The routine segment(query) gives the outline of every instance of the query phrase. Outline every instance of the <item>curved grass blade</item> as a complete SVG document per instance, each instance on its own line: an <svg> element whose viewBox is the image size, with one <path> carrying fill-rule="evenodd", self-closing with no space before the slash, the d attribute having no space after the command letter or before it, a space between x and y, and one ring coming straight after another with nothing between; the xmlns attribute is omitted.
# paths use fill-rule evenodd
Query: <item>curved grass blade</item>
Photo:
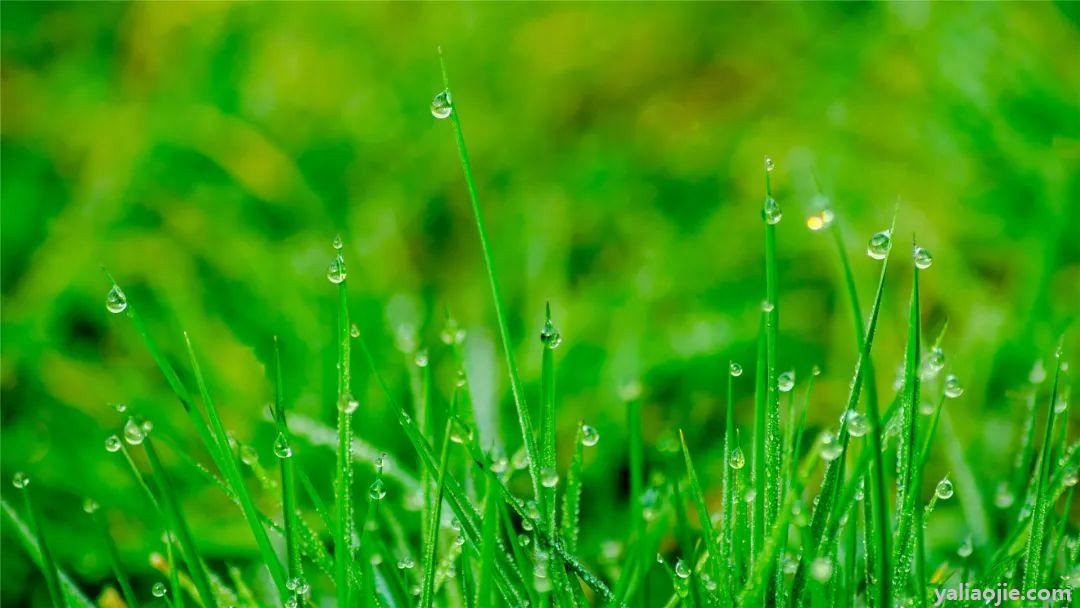
<svg viewBox="0 0 1080 608"><path fill-rule="evenodd" d="M680 429L679 435L680 443L688 477L690 497L694 504L697 511L706 549L708 553L708 562L710 575L720 584L720 596L725 602L730 601L731 591L728 587L727 580L723 573L724 565L721 561L721 550L704 497L682 430Z"/></svg>
<svg viewBox="0 0 1080 608"><path fill-rule="evenodd" d="M429 524L429 534L424 542L423 571L423 581L421 587L420 608L430 608L433 602L436 559L444 489L449 453L451 431L454 424L454 419L459 391L455 390L452 398L451 412L447 419L442 439L442 444Z"/></svg>
<svg viewBox="0 0 1080 608"><path fill-rule="evenodd" d="M64 608L67 604L65 595L61 589L59 569L45 536L36 507L30 495L30 488L23 486L18 488L23 497L29 528L33 533L37 544L39 556L38 564L42 573L52 603L59 608Z"/></svg>

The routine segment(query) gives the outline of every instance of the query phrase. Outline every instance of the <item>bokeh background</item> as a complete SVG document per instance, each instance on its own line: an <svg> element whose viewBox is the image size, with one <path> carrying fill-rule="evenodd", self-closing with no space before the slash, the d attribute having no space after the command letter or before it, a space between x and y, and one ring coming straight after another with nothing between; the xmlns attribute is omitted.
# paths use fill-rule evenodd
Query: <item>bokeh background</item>
<svg viewBox="0 0 1080 608"><path fill-rule="evenodd" d="M866 304L879 266L863 254L868 235L886 226L900 199L895 271L888 282L877 344L878 384L887 396L902 352L910 268L906 244L912 232L936 257L922 282L927 339L949 323L942 345L967 392L948 406L987 497L1012 464L1028 373L1080 309L1080 16L1077 4L448 5L442 4L3 3L2 10L2 443L3 495L11 503L13 471L28 471L61 562L94 594L108 577L104 550L79 506L86 495L101 501L129 567L147 587L153 579L146 555L161 548L145 501L103 439L121 426L112 404L124 401L204 462L192 429L127 319L105 312L103 264L113 273L185 378L182 331L190 332L230 430L273 463L263 408L271 393L264 366L274 334L283 344L287 398L296 411L328 422L334 409L334 291L325 276L334 234L345 238L352 311L393 389L408 403L414 350L428 345L444 394L454 374L437 336L447 309L468 331L468 362L482 436L514 451L514 421L486 277L449 123L432 118L428 104L441 87L436 48L443 47L485 210L522 371L535 405L544 303L550 301L565 341L557 352L561 444L568 449L579 418L599 428L601 444L588 453L582 553L600 563L626 514L625 413L618 386L638 378L644 390L645 439L655 446L685 427L705 480L718 480L722 390L729 358L749 368L736 390L739 423L750 433L753 356L762 294L762 158L776 158L773 184L785 216L779 225L780 363L803 378L814 363L824 368L809 415L815 429L837 420L854 356L852 326L830 237L807 230L804 221L817 195L829 197ZM177 468L175 484L211 560L242 565L254 553L246 525L220 492ZM359 436L412 472L416 463L367 369L357 363ZM1 598L5 606L45 601L39 576L5 526ZM964 536L966 515L954 500L931 519L930 551L951 552ZM330 452L314 447L306 458L317 479L329 479ZM928 481L952 469L945 454L935 453ZM1066 351L1076 353L1076 330L1066 333Z"/></svg>

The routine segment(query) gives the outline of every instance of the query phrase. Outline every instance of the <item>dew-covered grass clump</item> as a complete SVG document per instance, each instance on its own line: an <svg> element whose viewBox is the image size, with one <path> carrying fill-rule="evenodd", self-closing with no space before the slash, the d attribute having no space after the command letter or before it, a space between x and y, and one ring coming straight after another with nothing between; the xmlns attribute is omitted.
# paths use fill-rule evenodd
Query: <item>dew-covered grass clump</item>
<svg viewBox="0 0 1080 608"><path fill-rule="evenodd" d="M522 245L488 231L485 166L470 159L465 118L479 121L443 67L429 109L441 137L454 143L480 264L471 270L454 267L457 281L476 281L494 314L467 328L448 306L426 324L427 341L406 339L378 312L401 303L359 298L358 282L394 283L393 270L359 264L348 238L327 233L317 276L334 345L318 388L289 387L292 345L278 334L247 336L267 374L259 405L227 399L229 377L207 366L206 336L175 330L118 263L105 270L101 288L110 331L133 333L144 347L135 357L169 390L177 416L164 419L137 394L112 408L109 434L81 438L125 480L112 488L88 484L79 503L61 504L43 499L33 466L11 473L2 499L6 560L14 544L36 567L37 603L58 606L269 606L456 607L888 607L937 605L947 591L965 588L1070 590L1080 584L1080 527L1074 502L1080 457L1070 398L1076 329L1054 318L1056 340L1044 343L1030 374L998 376L949 332L949 321L927 307L924 293L951 289L950 245L912 231L912 206L902 199L883 206L874 226L857 236L842 204L819 192L809 201L785 200L783 163L765 155L745 170L760 180L756 200L735 204L735 212L754 219L755 298L730 323L752 325L750 348L711 347L702 357L712 362L686 417L668 416L671 369L572 388L617 405L619 419L598 421L598 408L570 407L561 399L560 368L574 365L574 332L560 330L561 302L506 299L507 249ZM803 367L792 338L818 332L798 309L816 304L785 292L801 270L786 251L789 240L807 238L835 268L831 297L845 322L835 337L842 354ZM1010 466L991 474L964 442L978 426L972 386L992 383L1024 406L1023 419L995 430ZM63 547L71 534L85 535L107 574L92 582ZM522 318L536 320L523 351L516 332ZM58 511L79 511L75 525L53 526ZM135 515L150 538L134 537L125 522ZM328 394L325 412L297 395ZM282 324L320 325L268 312ZM970 597L957 605L983 605Z"/></svg>

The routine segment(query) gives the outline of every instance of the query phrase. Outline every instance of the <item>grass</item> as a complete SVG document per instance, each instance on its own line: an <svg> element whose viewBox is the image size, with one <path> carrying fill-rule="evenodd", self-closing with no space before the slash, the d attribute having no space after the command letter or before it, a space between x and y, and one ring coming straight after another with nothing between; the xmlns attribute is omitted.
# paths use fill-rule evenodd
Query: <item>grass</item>
<svg viewBox="0 0 1080 608"><path fill-rule="evenodd" d="M604 532L618 534L621 561L601 566L582 541L581 511L592 504L587 481L597 431L577 416L569 461L559 468L557 375L561 340L548 304L541 332L537 428L514 355L514 343L458 108L443 65L443 86L435 110L449 119L480 243L519 435L505 438L481 437L461 337L451 328L445 349L425 351L410 412L385 376L388 363L374 358L365 332L353 330L344 248L336 241L328 277L336 293L336 429L287 411L279 341L273 340L271 428L281 492L251 490L187 333L184 340L201 407L112 276L110 298L130 322L190 419L206 455L190 455L165 432L143 428L116 446L166 532L168 605L258 605L438 606L686 606L693 608L772 605L782 607L928 605L940 588L965 576L986 586L1012 582L1034 588L1070 576L1077 557L1077 529L1070 517L1080 451L1064 423L1055 427L1064 362L1057 351L1043 434L1037 435L1033 408L1021 432L1019 453L1009 486L1017 498L1013 521L1000 533L986 525L978 483L956 436L941 392L930 417L920 415L925 383L937 387L933 373L923 379L921 280L922 269L914 263L906 322L903 383L882 414L872 356L892 263L886 246L866 324L847 247L834 220L816 224L832 233L854 326L853 362L846 400L838 410L814 397L818 371L811 372L801 399L781 380L779 203L773 199L772 161L767 161L764 208L765 297L760 316L754 376L752 459L747 467L734 399L743 368L728 358L716 391L723 394L723 433L718 472L707 446L691 455L691 428L668 447L646 443L645 399L640 388L626 389L626 517ZM205 546L173 486L173 462L237 505L251 533L253 570L230 568L228 585L200 550ZM924 538L926 517L945 496L929 495L923 475L938 444L947 455L980 546L975 560L959 571ZM352 382L354 346L414 453L392 461L416 459L420 477L370 457L353 432L378 404L358 402ZM23 486L25 525L15 507L3 502L4 518L42 573L50 599L57 607L90 605L53 556L29 491ZM127 606L149 600L131 581L104 515L95 514L109 561ZM296 455L333 450L332 503L323 503L320 477L309 478ZM524 449L524 485L502 455L503 442ZM359 461L375 464L375 479L366 492L354 492ZM809 413L823 410L840 424L815 437ZM441 363L453 367L456 379L448 397L434 367ZM412 488L423 495L417 518L404 506ZM899 420L894 446L889 442L892 420ZM895 473L883 466L894 455ZM931 352L943 347L943 331Z"/></svg>

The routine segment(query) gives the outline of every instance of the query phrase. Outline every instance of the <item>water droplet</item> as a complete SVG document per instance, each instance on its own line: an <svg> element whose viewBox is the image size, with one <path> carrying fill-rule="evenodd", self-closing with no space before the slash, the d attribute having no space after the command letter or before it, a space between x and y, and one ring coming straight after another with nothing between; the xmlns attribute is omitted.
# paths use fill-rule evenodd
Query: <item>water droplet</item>
<svg viewBox="0 0 1080 608"><path fill-rule="evenodd" d="M472 440L473 436L473 429L456 417L451 426L450 440L455 443L463 445Z"/></svg>
<svg viewBox="0 0 1080 608"><path fill-rule="evenodd" d="M435 95L431 103L431 112L434 117L438 119L444 119L449 117L453 111L453 107L451 95L448 90L443 90Z"/></svg>
<svg viewBox="0 0 1080 608"><path fill-rule="evenodd" d="M1043 382L1047 377L1046 371L1041 360L1037 360L1034 364L1029 374L1029 381L1033 384L1038 384Z"/></svg>
<svg viewBox="0 0 1080 608"><path fill-rule="evenodd" d="M293 451L284 433L279 432L273 446L273 453L279 458L283 459L292 457Z"/></svg>
<svg viewBox="0 0 1080 608"><path fill-rule="evenodd" d="M509 464L508 459L504 456L500 455L492 460L490 468L493 473L500 474L504 473L507 471Z"/></svg>
<svg viewBox="0 0 1080 608"><path fill-rule="evenodd" d="M659 564L664 564L665 562L664 558L662 554L658 552L656 555L656 562Z"/></svg>
<svg viewBox="0 0 1080 608"><path fill-rule="evenodd" d="M865 498L864 485L864 480L860 479L859 485L857 486L856 491L854 497L856 501L861 501Z"/></svg>
<svg viewBox="0 0 1080 608"><path fill-rule="evenodd" d="M356 323L352 323L350 327L350 337L355 338L360 338L360 329Z"/></svg>
<svg viewBox="0 0 1080 608"><path fill-rule="evenodd" d="M955 374L950 374L946 376L944 383L944 393L947 398L954 399L959 397L963 394L964 390Z"/></svg>
<svg viewBox="0 0 1080 608"><path fill-rule="evenodd" d="M828 462L833 461L840 457L843 451L843 445L833 433L827 431L822 435L821 444L821 457Z"/></svg>
<svg viewBox="0 0 1080 608"><path fill-rule="evenodd" d="M359 407L359 401L350 395L343 395L338 402L338 410L347 415L352 415Z"/></svg>
<svg viewBox="0 0 1080 608"><path fill-rule="evenodd" d="M524 446L520 448L513 454L511 463L514 469L520 470L526 468L529 464L529 458Z"/></svg>
<svg viewBox="0 0 1080 608"><path fill-rule="evenodd" d="M164 583L159 581L154 583L151 590L153 596L159 598L164 597L167 593L167 588Z"/></svg>
<svg viewBox="0 0 1080 608"><path fill-rule="evenodd" d="M960 546L957 551L957 554L962 558L966 558L972 555L973 551L972 537L968 536Z"/></svg>
<svg viewBox="0 0 1080 608"><path fill-rule="evenodd" d="M795 381L795 376L794 371L791 370L780 373L777 379L777 387L780 392L789 392L793 389Z"/></svg>
<svg viewBox="0 0 1080 608"><path fill-rule="evenodd" d="M255 465L258 461L258 456L256 450L251 445L243 445L240 449L240 459L243 464L250 466Z"/></svg>
<svg viewBox="0 0 1080 608"><path fill-rule="evenodd" d="M831 226L835 218L834 212L828 208L824 208L808 216L806 221L807 227L812 231L821 231Z"/></svg>
<svg viewBox="0 0 1080 608"><path fill-rule="evenodd" d="M765 199L762 211L762 217L767 224L774 225L780 222L782 218L782 211L776 200L770 196Z"/></svg>
<svg viewBox="0 0 1080 608"><path fill-rule="evenodd" d="M743 367L738 363L733 361L729 363L729 372L732 377L737 377L741 376L743 372Z"/></svg>
<svg viewBox="0 0 1080 608"><path fill-rule="evenodd" d="M945 364L945 356L943 350L939 347L933 347L931 351L928 355L925 363L927 372L933 377L943 369Z"/></svg>
<svg viewBox="0 0 1080 608"><path fill-rule="evenodd" d="M591 426L586 424L581 426L581 444L587 447L593 447L599 442L600 436L597 430Z"/></svg>
<svg viewBox="0 0 1080 608"><path fill-rule="evenodd" d="M1067 471L1064 476L1062 482L1065 487L1071 487L1076 486L1080 477L1077 470L1073 469L1074 470Z"/></svg>
<svg viewBox="0 0 1080 608"><path fill-rule="evenodd" d="M762 311L767 313L771 312L775 309L775 305L771 302L767 300L763 300L761 303L761 307Z"/></svg>
<svg viewBox="0 0 1080 608"><path fill-rule="evenodd" d="M680 578L685 579L690 577L691 573L691 569L681 557L677 561L674 569L676 574Z"/></svg>
<svg viewBox="0 0 1080 608"><path fill-rule="evenodd" d="M381 478L376 478L369 488L369 496L372 500L381 501L386 495L385 485Z"/></svg>
<svg viewBox="0 0 1080 608"><path fill-rule="evenodd" d="M446 319L446 323L440 332L440 339L444 344L449 345L461 344L465 341L466 334L465 330L460 327L455 319L451 317Z"/></svg>
<svg viewBox="0 0 1080 608"><path fill-rule="evenodd" d="M771 173L775 169L775 164L772 158L767 155L764 159L764 166L766 171Z"/></svg>
<svg viewBox="0 0 1080 608"><path fill-rule="evenodd" d="M732 469L739 470L744 467L746 462L745 455L741 447L736 446L731 452L729 458L729 465Z"/></svg>
<svg viewBox="0 0 1080 608"><path fill-rule="evenodd" d="M815 559L811 564L811 576L816 580L823 583L827 581L832 577L833 571L833 562L827 557L822 556Z"/></svg>
<svg viewBox="0 0 1080 608"><path fill-rule="evenodd" d="M429 362L429 356L426 348L417 351L415 356L414 361L417 367L424 368L428 366Z"/></svg>
<svg viewBox="0 0 1080 608"><path fill-rule="evenodd" d="M105 441L105 448L108 452L113 453L118 452L122 447L122 442L118 436L114 434L107 437Z"/></svg>
<svg viewBox="0 0 1080 608"><path fill-rule="evenodd" d="M131 445L140 445L144 440L146 435L141 425L133 418L129 418L126 422L123 428L123 436L125 441Z"/></svg>
<svg viewBox="0 0 1080 608"><path fill-rule="evenodd" d="M953 484L948 478L943 478L937 485L935 489L935 495L942 500L946 500L952 497L954 493Z"/></svg>
<svg viewBox="0 0 1080 608"><path fill-rule="evenodd" d="M413 568L415 564L412 558L407 556L397 561L397 567L402 570L405 570Z"/></svg>
<svg viewBox="0 0 1080 608"><path fill-rule="evenodd" d="M620 399L624 401L632 401L641 397L643 390L642 384L636 379L626 381L620 385L618 392Z"/></svg>
<svg viewBox="0 0 1080 608"><path fill-rule="evenodd" d="M882 260L886 258L891 248L891 231L887 230L883 230L876 233L869 239L867 247L867 255L876 260Z"/></svg>
<svg viewBox="0 0 1080 608"><path fill-rule="evenodd" d="M862 414L854 410L849 410L846 415L847 423L847 429L849 434L854 437L861 437L867 434L869 430L869 423L866 417Z"/></svg>
<svg viewBox="0 0 1080 608"><path fill-rule="evenodd" d="M467 376L465 371L463 368L458 370L456 376L455 381L455 385L460 388L465 387L467 383Z"/></svg>
<svg viewBox="0 0 1080 608"><path fill-rule="evenodd" d="M561 334L550 319L548 319L543 326L540 336L542 343L549 349L555 349L561 344L562 340Z"/></svg>
<svg viewBox="0 0 1080 608"><path fill-rule="evenodd" d="M120 402L113 404L113 408L119 413L125 413L127 410L127 404Z"/></svg>
<svg viewBox="0 0 1080 608"><path fill-rule="evenodd" d="M83 505L83 511L87 514L91 515L97 512L99 508L99 504L91 498L85 498Z"/></svg>
<svg viewBox="0 0 1080 608"><path fill-rule="evenodd" d="M744 495L744 499L746 503L752 503L756 498L757 494L755 488L751 488L746 491Z"/></svg>
<svg viewBox="0 0 1080 608"><path fill-rule="evenodd" d="M21 472L17 472L13 475L12 482L15 488L22 489L26 488L30 484L30 479L25 473L20 471Z"/></svg>
<svg viewBox="0 0 1080 608"><path fill-rule="evenodd" d="M116 314L123 312L127 307L127 300L125 295L118 285L113 285L106 297L106 307L109 312Z"/></svg>
<svg viewBox="0 0 1080 608"><path fill-rule="evenodd" d="M347 277L345 262L339 254L332 259L328 266L327 277L330 282L334 284L341 284Z"/></svg>
<svg viewBox="0 0 1080 608"><path fill-rule="evenodd" d="M997 507L1001 509L1009 508L1014 503L1015 499L1006 482L1002 481L998 486L995 495L994 502Z"/></svg>
<svg viewBox="0 0 1080 608"><path fill-rule="evenodd" d="M519 538L519 544L523 547L529 546L531 542L531 538L527 535L521 535Z"/></svg>
<svg viewBox="0 0 1080 608"><path fill-rule="evenodd" d="M932 256L928 250L918 246L913 247L913 258L915 266L920 269L928 269L932 264L933 260Z"/></svg>

